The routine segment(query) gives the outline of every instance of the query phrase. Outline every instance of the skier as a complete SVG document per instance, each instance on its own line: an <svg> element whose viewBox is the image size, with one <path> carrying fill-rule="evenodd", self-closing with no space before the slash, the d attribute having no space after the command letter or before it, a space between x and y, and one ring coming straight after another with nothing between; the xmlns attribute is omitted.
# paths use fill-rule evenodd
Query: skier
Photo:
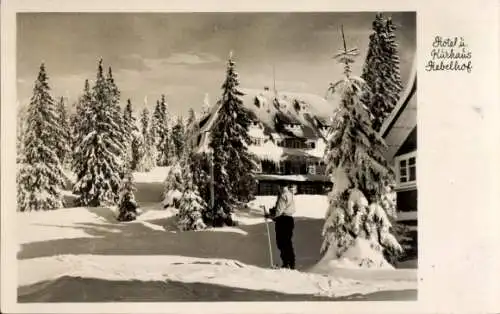
<svg viewBox="0 0 500 314"><path fill-rule="evenodd" d="M292 241L294 225L294 220L293 215L295 212L294 193L297 191L294 185L289 185L281 188L277 198L276 205L270 209L269 213L265 213L265 218L271 218L275 223L276 242L277 246L280 251L280 256L282 260L283 268L295 269L295 255Z"/></svg>

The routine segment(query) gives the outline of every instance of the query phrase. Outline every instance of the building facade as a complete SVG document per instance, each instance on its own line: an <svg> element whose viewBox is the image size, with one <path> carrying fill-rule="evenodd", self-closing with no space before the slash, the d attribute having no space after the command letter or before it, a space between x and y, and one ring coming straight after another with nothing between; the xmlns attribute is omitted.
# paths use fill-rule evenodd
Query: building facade
<svg viewBox="0 0 500 314"><path fill-rule="evenodd" d="M416 225L417 221L418 198L417 177L417 168L418 164L417 153L417 92L417 79L415 70L414 70L398 104L381 128L380 133L385 140L388 147L386 154L386 159L393 165L396 176L397 208L400 221L407 221L409 224Z"/></svg>
<svg viewBox="0 0 500 314"><path fill-rule="evenodd" d="M330 126L328 122L336 106L332 102L315 95L283 92L277 93L266 89L260 90L244 89L242 98L244 106L249 112L253 122L248 131L251 141L248 150L258 157L260 163L256 177L258 181L257 195L276 195L280 186L286 184L296 184L298 194L323 194L327 192L332 184L330 179L325 174L326 167L323 161L327 134ZM215 106L206 116L201 118L198 136L196 140L198 144L198 152L209 152L210 132L217 118L219 107Z"/></svg>

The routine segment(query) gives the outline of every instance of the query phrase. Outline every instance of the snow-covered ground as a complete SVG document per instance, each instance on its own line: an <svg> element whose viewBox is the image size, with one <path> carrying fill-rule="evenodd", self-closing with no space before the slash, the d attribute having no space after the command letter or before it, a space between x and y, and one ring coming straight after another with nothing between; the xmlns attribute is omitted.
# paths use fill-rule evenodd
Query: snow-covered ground
<svg viewBox="0 0 500 314"><path fill-rule="evenodd" d="M334 297L370 293L380 291L417 290L416 269L401 269L380 271L324 267L316 265L320 258L321 230L327 204L327 196L300 195L296 197L296 224L294 239L298 270L272 270L269 266L268 234L260 206L271 207L276 197L259 197L236 213L238 227L215 229L196 232L178 232L175 225L175 208L164 209L160 202L151 202L149 200L162 197L156 195L162 186L160 171L151 173L151 178L144 174L135 175L135 179L141 183L138 187L139 203L143 212L135 222L120 223L116 221L116 208L69 208L44 212L18 213L18 234L19 252L18 285L24 288L55 281L62 278L93 278L123 286L123 281L132 283L157 281L189 284L196 283L217 285L235 289L248 289L254 291L269 291L290 295L312 295ZM268 223L273 248L272 252L275 264L280 259L274 243L274 227L272 221ZM42 284L39 289L51 289L48 285ZM141 301L148 301L146 292Z"/></svg>

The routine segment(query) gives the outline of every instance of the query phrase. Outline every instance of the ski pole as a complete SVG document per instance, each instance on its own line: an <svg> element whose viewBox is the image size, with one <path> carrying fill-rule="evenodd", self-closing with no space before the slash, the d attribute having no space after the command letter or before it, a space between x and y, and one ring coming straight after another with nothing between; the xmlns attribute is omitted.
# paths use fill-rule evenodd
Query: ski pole
<svg viewBox="0 0 500 314"><path fill-rule="evenodd" d="M271 241L270 234L267 217L263 217L265 218L265 223L267 231L268 243L269 251L269 255L271 267L274 267L273 257L272 250L272 246ZM266 207L262 206L264 213L265 215L266 213L265 208Z"/></svg>

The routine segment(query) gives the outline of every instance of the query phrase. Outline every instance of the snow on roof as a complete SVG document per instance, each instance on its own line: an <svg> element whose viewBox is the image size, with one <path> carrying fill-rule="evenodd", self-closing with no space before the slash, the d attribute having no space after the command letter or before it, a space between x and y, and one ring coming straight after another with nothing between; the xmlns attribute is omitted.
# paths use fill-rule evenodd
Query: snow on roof
<svg viewBox="0 0 500 314"><path fill-rule="evenodd" d="M305 182L309 182L313 181L320 182L331 182L331 180L328 176L322 175L305 174L293 175L288 175L266 174L257 174L256 179L263 181L284 181Z"/></svg>
<svg viewBox="0 0 500 314"><path fill-rule="evenodd" d="M242 99L245 107L250 110L261 123L263 123L268 131L274 133L284 133L287 135L303 137L318 137L321 135L317 131L318 126L314 119L325 122L333 115L334 110L338 107L338 103L327 100L317 95L304 93L284 92L279 92L276 94L272 91L267 90L247 89L242 89L243 94ZM303 133L293 134L289 134L284 130L276 129L276 121L287 124L294 125L299 125ZM275 97L277 97L279 106L275 106ZM304 107L308 109L303 110Z"/></svg>
<svg viewBox="0 0 500 314"><path fill-rule="evenodd" d="M281 92L277 94L278 100L276 105L275 100L276 94L268 90L244 89L240 90L245 94L241 97L244 107L249 110L254 119L262 124L265 133L269 134L276 138L277 136L286 137L313 138L322 138L324 133L321 128L327 125L336 108L338 108L338 103L334 101L325 99L317 95L303 93ZM210 132L218 116L219 111L221 107L221 102L211 107L211 112L200 120L200 128L199 133L195 136L200 136L198 144L198 153L209 152Z"/></svg>

